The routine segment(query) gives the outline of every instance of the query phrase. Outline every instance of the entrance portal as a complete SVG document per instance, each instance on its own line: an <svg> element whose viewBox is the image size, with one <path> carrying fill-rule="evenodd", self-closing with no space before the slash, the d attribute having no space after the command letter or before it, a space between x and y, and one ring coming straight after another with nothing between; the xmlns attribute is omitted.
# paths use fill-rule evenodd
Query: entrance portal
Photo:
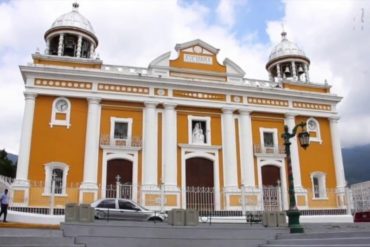
<svg viewBox="0 0 370 247"><path fill-rule="evenodd" d="M276 166L271 165L267 165L262 167L262 177L263 193L263 197L264 209L267 211L276 211L280 210L280 180L281 182L280 175L280 168Z"/></svg>
<svg viewBox="0 0 370 247"><path fill-rule="evenodd" d="M108 161L107 166L106 189L106 197L116 197L116 190L117 174L120 178L121 187L120 190L120 197L125 198L132 199L132 183L133 165L131 161L124 159L113 159Z"/></svg>
<svg viewBox="0 0 370 247"><path fill-rule="evenodd" d="M203 158L191 158L186 160L186 207L196 209L200 211L214 211L214 174L213 161Z"/></svg>

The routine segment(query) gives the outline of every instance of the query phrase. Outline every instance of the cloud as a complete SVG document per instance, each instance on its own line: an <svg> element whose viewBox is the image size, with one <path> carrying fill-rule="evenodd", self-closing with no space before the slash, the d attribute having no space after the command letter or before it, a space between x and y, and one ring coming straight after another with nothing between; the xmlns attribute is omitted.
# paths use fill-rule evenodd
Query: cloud
<svg viewBox="0 0 370 247"><path fill-rule="evenodd" d="M175 0L143 0L139 1L129 0L125 1L107 0L80 0L80 12L92 23L99 41L97 52L105 64L127 65L145 67L155 58L168 51L174 53L175 44L199 38L220 49L219 59L221 63L225 57L230 58L244 69L248 78L267 79L265 67L270 50L280 41L281 22L285 23L289 39L298 43L311 59L311 77L314 81L323 82L326 78L333 86L333 91L345 97L339 108L342 118L340 127L342 135L342 142L347 146L370 141L370 132L366 124L370 110L366 108L369 89L367 81L369 75L368 62L370 29L367 13L370 9L369 2L361 1L342 1L334 6L331 1L285 1L285 15L282 20L267 23L266 31L272 41L268 44L257 43L254 33L245 33L237 37L233 30L241 17L235 14L237 8L249 8L250 1L219 1L216 11L199 1L189 3L179 2ZM0 111L5 120L0 125L0 148L5 147L9 152L17 153L24 104L23 93L23 81L17 66L31 61L31 55L38 47L42 53L45 48L43 37L45 32L56 18L65 13L71 11L73 1L18 0L0 3L0 14L2 21L0 29ZM365 17L364 30L361 30L361 8L365 8ZM355 131L354 126L365 128L365 132ZM208 19L211 14L217 14L215 22Z"/></svg>
<svg viewBox="0 0 370 247"><path fill-rule="evenodd" d="M237 8L241 6L245 6L247 2L246 0L220 0L216 10L217 18L220 24L224 25L229 28L235 25L235 21L237 20L236 12Z"/></svg>
<svg viewBox="0 0 370 247"><path fill-rule="evenodd" d="M105 64L114 64L146 67L153 59L170 50L175 55L174 47L176 43L180 43L199 38L222 50L219 57L220 63L227 56L247 71L249 75L266 78L264 68L266 49L257 44L252 43L251 39L240 40L236 39L227 26L209 22L208 16L213 10L203 4L196 2L185 4L174 0L120 1L80 0L80 13L90 20L99 39L99 44L97 52ZM10 152L17 153L20 134L24 103L23 90L23 82L18 67L31 61L31 55L38 47L42 53L46 47L43 38L45 32L51 25L56 18L72 9L72 1L19 0L0 3L0 14L3 23L0 27L0 72L0 97L1 101L0 110L7 119L0 124L0 148L4 147ZM220 17L225 17L227 11L229 25L233 25L233 9L244 1L221 1L219 5L224 7L219 12Z"/></svg>
<svg viewBox="0 0 370 247"><path fill-rule="evenodd" d="M311 59L310 74L312 81L323 83L325 79L333 86L331 91L344 97L338 108L341 117L340 126L341 140L344 147L369 143L370 137L369 121L370 111L368 105L369 91L369 85L370 23L370 1L359 1L341 0L335 4L331 1L321 1L317 0L301 1L287 0L285 14L283 21L288 32L288 38L299 44L304 50L307 56ZM276 23L270 23L268 30L272 39L281 30Z"/></svg>

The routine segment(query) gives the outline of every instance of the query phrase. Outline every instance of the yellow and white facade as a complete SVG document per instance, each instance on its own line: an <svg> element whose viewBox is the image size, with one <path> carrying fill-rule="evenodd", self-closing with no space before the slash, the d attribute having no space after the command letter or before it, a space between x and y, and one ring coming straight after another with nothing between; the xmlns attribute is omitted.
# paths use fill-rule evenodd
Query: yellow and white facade
<svg viewBox="0 0 370 247"><path fill-rule="evenodd" d="M247 79L243 70L227 57L221 64L217 60L218 49L199 39L176 45L177 59L170 60L171 52L165 53L152 61L147 68L107 65L93 55L99 42L89 21L82 16L75 5L73 11L58 18L45 34L46 50L44 54L38 53L32 55L33 63L20 67L25 85L25 107L16 180L12 186L14 204L37 207L48 206L52 174L56 172L61 179L61 189L54 198L67 198L71 201L88 203L106 195L106 188L118 175L133 188L132 198L151 208L164 187L164 205L167 209L187 206L185 191L188 186L214 188L213 202L215 210L239 210L244 202L250 209L262 208L261 190L264 186L281 184L283 205L287 206L287 170L281 135L286 124L290 129L304 120L311 135L310 146L304 151L293 137L291 147L292 165L298 208L306 209L342 208L344 204L344 193L345 181L337 123L339 118L335 107L342 99L330 92L330 86L311 83L309 77L309 60L295 44L287 40L284 32L281 41L272 52L266 66L270 81ZM43 181L46 187L37 190L33 188L31 181ZM70 183L79 183L78 191L69 189ZM329 189L335 189L335 193L325 193Z"/></svg>

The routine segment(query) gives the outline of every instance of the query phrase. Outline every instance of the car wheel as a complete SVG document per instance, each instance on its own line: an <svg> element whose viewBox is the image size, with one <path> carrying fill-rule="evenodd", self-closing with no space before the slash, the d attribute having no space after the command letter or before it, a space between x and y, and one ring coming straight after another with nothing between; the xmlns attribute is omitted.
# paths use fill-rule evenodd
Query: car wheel
<svg viewBox="0 0 370 247"><path fill-rule="evenodd" d="M164 220L162 218L158 217L152 217L148 219L148 221L155 222L161 222Z"/></svg>
<svg viewBox="0 0 370 247"><path fill-rule="evenodd" d="M106 213L102 211L97 211L95 217L95 218L99 219L103 219L106 218Z"/></svg>

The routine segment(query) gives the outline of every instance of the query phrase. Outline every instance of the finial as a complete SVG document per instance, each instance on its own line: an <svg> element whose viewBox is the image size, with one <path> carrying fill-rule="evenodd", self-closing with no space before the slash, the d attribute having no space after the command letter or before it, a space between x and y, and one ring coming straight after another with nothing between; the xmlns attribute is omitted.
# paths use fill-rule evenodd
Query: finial
<svg viewBox="0 0 370 247"><path fill-rule="evenodd" d="M282 40L286 40L287 38L286 39L287 34L288 33L284 31L281 33L282 39Z"/></svg>
<svg viewBox="0 0 370 247"><path fill-rule="evenodd" d="M77 2L74 2L72 6L73 6L73 11L78 11L79 5Z"/></svg>
<svg viewBox="0 0 370 247"><path fill-rule="evenodd" d="M282 30L281 37L282 35L282 40L286 40L287 32L286 32L284 27L284 23L281 24L282 28Z"/></svg>

